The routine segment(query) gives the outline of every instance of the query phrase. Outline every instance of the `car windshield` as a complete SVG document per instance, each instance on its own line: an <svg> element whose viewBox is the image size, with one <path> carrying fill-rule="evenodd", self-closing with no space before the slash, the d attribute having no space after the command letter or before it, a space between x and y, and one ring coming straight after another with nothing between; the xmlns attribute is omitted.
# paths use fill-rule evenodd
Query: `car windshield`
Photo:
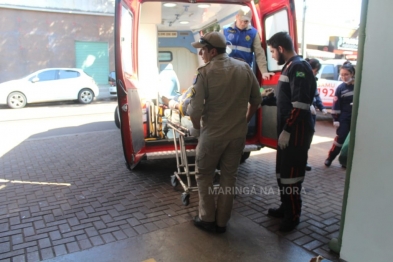
<svg viewBox="0 0 393 262"><path fill-rule="evenodd" d="M116 79L116 75L114 71L112 71L111 73L110 71L110 76L112 79Z"/></svg>
<svg viewBox="0 0 393 262"><path fill-rule="evenodd" d="M321 68L316 76L319 79L335 80L337 79L334 79L334 72L335 68L333 64L323 64L322 63Z"/></svg>
<svg viewBox="0 0 393 262"><path fill-rule="evenodd" d="M36 72L32 73L26 76L21 78L22 79L29 79L33 77L37 76L37 74L39 73Z"/></svg>

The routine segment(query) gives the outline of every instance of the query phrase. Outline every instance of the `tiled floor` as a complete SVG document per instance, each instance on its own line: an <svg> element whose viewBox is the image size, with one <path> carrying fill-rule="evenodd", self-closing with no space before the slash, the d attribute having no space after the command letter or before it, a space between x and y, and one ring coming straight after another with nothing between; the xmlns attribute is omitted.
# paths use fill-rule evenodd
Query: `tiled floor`
<svg viewBox="0 0 393 262"><path fill-rule="evenodd" d="M189 206L183 207L180 198L181 190L174 190L170 183L169 177L177 167L175 161L162 160L145 162L132 172L126 169L123 158L120 134L117 130L56 138L29 140L25 141L0 158L0 261L39 261L85 250L186 223L196 214L198 197L196 192L192 193ZM334 261L338 261L338 257L329 251L327 244L332 237L338 236L345 172L335 161L330 168L324 168L323 163L334 135L334 130L328 122L318 122L316 135L310 152L309 163L314 167L307 175L304 185L303 198L303 212L300 225L292 233L282 234L277 231L279 220L266 216L267 209L278 204L278 199L274 169L275 165L275 152L267 148L255 153L239 168L238 187L243 188L243 194L237 195L234 208L237 213L301 247L316 254L320 254Z"/></svg>

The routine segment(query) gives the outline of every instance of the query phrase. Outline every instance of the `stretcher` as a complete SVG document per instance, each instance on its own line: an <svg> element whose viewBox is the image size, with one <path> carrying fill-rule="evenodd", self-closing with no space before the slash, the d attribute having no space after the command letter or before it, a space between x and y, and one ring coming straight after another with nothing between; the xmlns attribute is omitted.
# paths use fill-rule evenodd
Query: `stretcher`
<svg viewBox="0 0 393 262"><path fill-rule="evenodd" d="M188 129L184 127L174 123L170 120L167 120L167 124L172 130L176 157L177 169L171 177L171 184L174 188L180 183L184 190L181 196L181 200L184 206L189 205L190 193L192 191L198 191L197 186L192 186L191 176L195 176L195 164L189 164L185 145L185 138L189 133ZM186 175L186 182L183 182L181 176Z"/></svg>
<svg viewBox="0 0 393 262"><path fill-rule="evenodd" d="M196 175L196 164L188 164L188 157L185 142L186 137L190 136L189 131L186 127L180 125L168 119L166 124L172 129L174 145L176 157L177 169L171 177L171 185L176 188L180 184L184 191L181 195L181 200L184 206L188 206L190 199L190 192L199 190L196 184L193 187L191 177ZM220 184L214 183L214 189L218 188ZM216 172L216 179L219 174L218 169ZM185 181L181 178L185 176Z"/></svg>

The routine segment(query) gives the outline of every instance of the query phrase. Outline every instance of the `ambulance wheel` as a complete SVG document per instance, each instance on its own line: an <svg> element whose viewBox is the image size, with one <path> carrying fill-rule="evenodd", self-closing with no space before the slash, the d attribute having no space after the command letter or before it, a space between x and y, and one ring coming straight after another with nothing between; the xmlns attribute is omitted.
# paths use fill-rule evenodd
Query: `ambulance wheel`
<svg viewBox="0 0 393 262"><path fill-rule="evenodd" d="M114 113L114 119L116 127L120 129L120 120L118 106L117 106Z"/></svg>
<svg viewBox="0 0 393 262"><path fill-rule="evenodd" d="M185 192L183 194L182 192L181 199L184 206L188 206L189 204L190 194Z"/></svg>
<svg viewBox="0 0 393 262"><path fill-rule="evenodd" d="M175 187L178 185L178 181L176 175L172 175L171 178L171 184L174 188Z"/></svg>

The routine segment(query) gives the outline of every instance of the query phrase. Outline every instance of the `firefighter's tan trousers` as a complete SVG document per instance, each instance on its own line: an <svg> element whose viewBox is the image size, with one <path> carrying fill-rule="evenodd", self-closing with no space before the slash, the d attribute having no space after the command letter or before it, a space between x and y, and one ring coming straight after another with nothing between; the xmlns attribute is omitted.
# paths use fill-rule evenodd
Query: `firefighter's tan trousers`
<svg viewBox="0 0 393 262"><path fill-rule="evenodd" d="M234 195L237 189L235 188L236 182L237 171L245 144L245 137L227 140L210 139L206 138L202 135L199 140L196 155L196 179L199 191L199 218L206 222L215 222L219 227L224 227L230 219ZM220 165L221 174L220 179L220 186L216 192L218 193L217 206L215 202L215 194L213 190L213 183L216 167Z"/></svg>

